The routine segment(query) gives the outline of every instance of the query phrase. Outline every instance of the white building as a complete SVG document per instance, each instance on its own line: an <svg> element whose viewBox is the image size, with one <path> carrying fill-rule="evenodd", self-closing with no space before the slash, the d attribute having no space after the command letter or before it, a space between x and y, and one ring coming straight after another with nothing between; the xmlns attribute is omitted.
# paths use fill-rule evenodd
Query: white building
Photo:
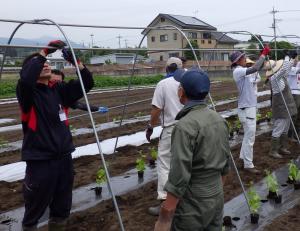
<svg viewBox="0 0 300 231"><path fill-rule="evenodd" d="M109 64L133 64L135 56L135 54L133 53L113 53L115 54L111 54L100 56L95 56L90 58L90 64L96 64L100 65ZM143 61L144 59L144 57L139 55L137 57L137 62Z"/></svg>
<svg viewBox="0 0 300 231"><path fill-rule="evenodd" d="M57 69L59 70L67 68L72 68L73 66L71 64L64 60L64 58L62 56L62 52L59 50L57 50L57 51L47 56L47 60L50 61L50 65L52 69Z"/></svg>

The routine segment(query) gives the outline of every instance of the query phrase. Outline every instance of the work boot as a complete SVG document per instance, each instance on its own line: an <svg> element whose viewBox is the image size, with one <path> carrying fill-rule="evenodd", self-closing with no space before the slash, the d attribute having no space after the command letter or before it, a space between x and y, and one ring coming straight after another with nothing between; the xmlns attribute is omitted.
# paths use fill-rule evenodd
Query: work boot
<svg viewBox="0 0 300 231"><path fill-rule="evenodd" d="M282 136L281 134L280 141L280 147L279 152L284 155L290 155L291 153L288 149L288 138L287 134L283 134Z"/></svg>
<svg viewBox="0 0 300 231"><path fill-rule="evenodd" d="M244 168L244 172L245 171L252 174L259 174L262 172L254 167L252 168Z"/></svg>
<svg viewBox="0 0 300 231"><path fill-rule="evenodd" d="M278 138L272 137L271 144L271 150L270 148L269 156L273 157L274 158L279 159L284 158L278 153L280 146L280 139Z"/></svg>
<svg viewBox="0 0 300 231"><path fill-rule="evenodd" d="M67 219L57 218L50 218L48 224L48 231L65 231L66 229L66 224Z"/></svg>
<svg viewBox="0 0 300 231"><path fill-rule="evenodd" d="M153 216L159 216L159 214L161 206L162 203L161 203L157 206L151 207L148 209L148 213Z"/></svg>

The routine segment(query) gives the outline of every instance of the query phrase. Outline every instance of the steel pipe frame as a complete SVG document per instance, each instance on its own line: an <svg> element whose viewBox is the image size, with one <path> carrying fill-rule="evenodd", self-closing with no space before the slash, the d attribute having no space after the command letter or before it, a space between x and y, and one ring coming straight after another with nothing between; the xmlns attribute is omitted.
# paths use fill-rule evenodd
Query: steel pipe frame
<svg viewBox="0 0 300 231"><path fill-rule="evenodd" d="M90 117L92 125L92 126L96 140L99 152L105 172L106 173L108 188L111 194L115 209L117 213L118 219L120 225L120 229L123 231L125 230L123 224L118 205L112 188L109 174L105 160L101 147L100 143L96 129L94 120L92 115L84 85L82 79L82 78L78 64L75 61L75 66L81 86L86 104L87 105L88 113ZM43 22L47 21L50 22L57 27L63 36L67 43L72 54L73 60L77 60L72 46L68 38L65 33L60 26L53 21L49 19L37 19L31 22L35 22L32 24L38 24L38 22ZM29 23L32 21L24 21L22 25L21 23L14 31L9 42L10 42L13 37L13 36L17 31L23 24Z"/></svg>
<svg viewBox="0 0 300 231"><path fill-rule="evenodd" d="M150 29L148 30L155 29L164 30L166 29L154 27L144 27L130 26L132 27L124 26L108 26L94 25L74 24L58 23L57 25L61 26L62 27L77 27L94 28L113 29L132 29L139 30ZM21 20L4 19L0 19L0 22L15 23L37 24L42 25L55 25L52 23L47 23L36 20L35 21ZM202 32L215 32L215 31L207 30L195 30L193 31ZM235 34L248 35L248 33L236 32L235 32L231 34ZM261 34L261 36L266 37L275 37L272 35L267 35ZM190 31L187 29L182 29L182 31ZM226 33L226 31L217 31L218 32ZM276 36L279 38L281 38L281 36ZM174 30L170 28L169 30Z"/></svg>

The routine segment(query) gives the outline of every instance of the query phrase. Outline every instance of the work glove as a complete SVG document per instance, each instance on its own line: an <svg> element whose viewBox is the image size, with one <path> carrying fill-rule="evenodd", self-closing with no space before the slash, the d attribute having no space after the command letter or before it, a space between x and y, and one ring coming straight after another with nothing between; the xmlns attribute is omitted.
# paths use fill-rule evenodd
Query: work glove
<svg viewBox="0 0 300 231"><path fill-rule="evenodd" d="M98 112L101 113L106 113L110 110L108 108L104 106L100 106L98 109Z"/></svg>
<svg viewBox="0 0 300 231"><path fill-rule="evenodd" d="M63 58L70 63L75 66L75 62L73 58L72 53L69 49L63 48L65 49L62 49ZM77 61L77 64L80 64L80 61L77 57L76 63Z"/></svg>
<svg viewBox="0 0 300 231"><path fill-rule="evenodd" d="M270 52L271 50L268 44L266 44L261 53L261 55L267 56Z"/></svg>
<svg viewBox="0 0 300 231"><path fill-rule="evenodd" d="M151 142L151 138L150 140L152 133L153 135L153 128L150 124L147 126L146 133L146 140L147 138L148 142Z"/></svg>
<svg viewBox="0 0 300 231"><path fill-rule="evenodd" d="M61 49L65 46L67 45L62 41L60 40L52 40L54 41L50 41L47 46L54 47L53 49L49 48L44 48L43 50L47 57L48 54L54 53L57 49Z"/></svg>

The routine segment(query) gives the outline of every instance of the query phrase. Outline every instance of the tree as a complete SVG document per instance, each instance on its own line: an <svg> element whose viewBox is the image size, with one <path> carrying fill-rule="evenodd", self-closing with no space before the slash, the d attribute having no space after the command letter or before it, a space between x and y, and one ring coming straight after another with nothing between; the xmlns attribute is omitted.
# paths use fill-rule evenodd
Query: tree
<svg viewBox="0 0 300 231"><path fill-rule="evenodd" d="M261 36L262 35L254 35L256 36L252 35L251 34L251 38L247 41L253 43L259 43L260 40L263 44L263 40ZM259 41L257 39L258 37Z"/></svg>
<svg viewBox="0 0 300 231"><path fill-rule="evenodd" d="M188 51L184 51L184 57L189 60L195 60L194 54L193 54L192 50L186 50ZM190 42L191 44L194 49L198 49L199 47L197 41L198 40L190 40ZM197 57L199 57L200 53L199 50L196 50L195 52ZM190 49L192 48L190 47L188 43L185 47L185 48Z"/></svg>
<svg viewBox="0 0 300 231"><path fill-rule="evenodd" d="M258 57L260 52L256 50L250 50L247 52L250 57L250 58L254 59L258 59L256 58ZM252 43L246 48L249 49L257 49L257 45L256 45L253 43Z"/></svg>
<svg viewBox="0 0 300 231"><path fill-rule="evenodd" d="M285 49L294 49L295 47L291 44L289 42L283 41L278 41L280 42L276 42L277 48L278 49L283 49L279 51L277 51L277 57L278 61L280 59L284 59L284 54L282 50ZM271 49L271 51L270 58L275 60L275 50L274 52L275 46L275 42L270 42L269 45Z"/></svg>

